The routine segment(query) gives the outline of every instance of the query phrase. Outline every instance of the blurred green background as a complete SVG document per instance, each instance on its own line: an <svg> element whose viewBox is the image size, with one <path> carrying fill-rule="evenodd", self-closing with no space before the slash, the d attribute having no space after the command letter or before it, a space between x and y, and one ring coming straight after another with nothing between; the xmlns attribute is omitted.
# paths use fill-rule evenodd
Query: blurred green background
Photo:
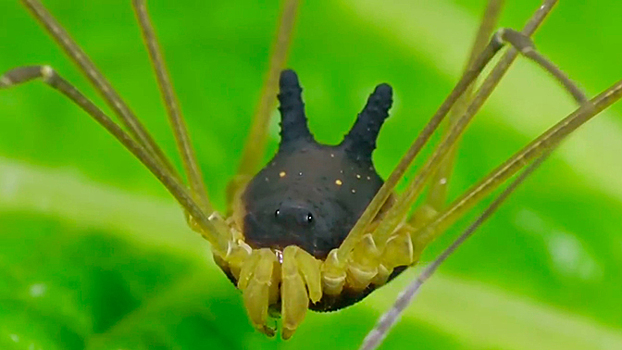
<svg viewBox="0 0 622 350"><path fill-rule="evenodd" d="M0 348L5 349L272 349L357 348L366 333L416 271L410 271L354 307L330 314L310 313L291 341L267 339L250 327L238 293L212 262L207 244L186 228L179 208L165 190L127 151L67 100L39 82L0 92ZM579 130L430 281L381 348L462 349L622 349L622 104L618 104ZM300 75L311 128L320 141L338 143L376 83L391 82L396 96L392 115L384 127L374 156L378 169L385 178L458 78L485 1L340 0L303 2L289 63ZM150 7L214 203L223 209L225 185L234 173L262 82L278 14L278 3L175 1L150 1ZM451 190L452 198L575 107L557 85L530 62L520 59L464 137ZM175 153L174 143L129 1L48 0L44 2L93 58L170 155ZM622 77L621 4L612 0L593 2L564 0L535 37L536 45L593 96ZM0 1L0 71L19 65L48 63L104 107L95 92L17 1ZM501 25L520 28L540 2L536 1L508 1ZM431 247L424 260L429 261L458 234L472 214ZM271 129L270 154L279 140L276 119Z"/></svg>

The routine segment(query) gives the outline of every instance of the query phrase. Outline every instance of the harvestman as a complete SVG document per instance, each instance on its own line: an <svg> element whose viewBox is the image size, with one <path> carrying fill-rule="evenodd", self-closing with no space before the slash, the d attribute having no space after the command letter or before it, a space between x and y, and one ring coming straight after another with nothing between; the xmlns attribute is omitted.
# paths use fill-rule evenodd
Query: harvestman
<svg viewBox="0 0 622 350"><path fill-rule="evenodd" d="M505 199L550 153L567 135L622 97L622 80L589 101L566 75L535 50L530 38L552 9L556 1L545 1L520 32L509 29L494 30L502 1L490 1L464 75L427 124L385 182L375 172L371 159L376 138L392 104L392 88L386 84L377 85L349 133L339 145L331 146L316 142L308 128L297 74L284 68L298 6L297 0L285 0L269 70L237 176L230 182L228 214L223 218L211 206L193 148L143 0L132 0L183 162L188 188L180 175L127 105L85 54L37 0L22 0L25 5L90 80L120 120L123 128L113 121L50 66L26 66L12 69L0 77L0 88L7 88L39 78L69 98L112 134L154 174L184 208L189 225L211 243L215 261L240 290L252 324L267 335L274 335L276 330L268 325L269 312L282 318L282 336L289 339L302 321L307 309L322 311L335 310L355 303L418 261L423 250L450 225L509 178L523 170L468 229L402 293L394 305L365 340L363 349L372 349L377 346L425 281L435 270ZM530 143L449 205L445 205L445 194L453 163L453 154L460 136L519 53L534 61L555 77L580 105L578 109ZM395 186L448 113L449 125L433 154L409 181L403 193L394 193ZM266 131L278 86L281 117L281 145L273 160L261 171L260 164L267 138ZM475 90L475 82L482 70L505 45L510 46L490 73ZM431 185L426 202L410 215L411 208L427 184Z"/></svg>

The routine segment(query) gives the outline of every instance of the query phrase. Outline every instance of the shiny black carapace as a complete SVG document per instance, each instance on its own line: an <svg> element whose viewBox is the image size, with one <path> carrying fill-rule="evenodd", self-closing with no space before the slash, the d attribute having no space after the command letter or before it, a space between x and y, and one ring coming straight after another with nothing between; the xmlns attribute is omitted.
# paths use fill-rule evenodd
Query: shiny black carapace
<svg viewBox="0 0 622 350"><path fill-rule="evenodd" d="M301 95L302 91L296 73L291 70L284 70L280 76L279 110L281 114L281 140L278 151L272 160L251 181L244 192L243 199L245 212L243 233L248 244L255 248L283 249L289 245L296 245L319 259L325 259L331 249L337 248L383 183L372 164L372 153L375 148L378 134L392 104L392 88L386 84L378 85L351 129L340 144L334 146L318 143L309 130Z"/></svg>

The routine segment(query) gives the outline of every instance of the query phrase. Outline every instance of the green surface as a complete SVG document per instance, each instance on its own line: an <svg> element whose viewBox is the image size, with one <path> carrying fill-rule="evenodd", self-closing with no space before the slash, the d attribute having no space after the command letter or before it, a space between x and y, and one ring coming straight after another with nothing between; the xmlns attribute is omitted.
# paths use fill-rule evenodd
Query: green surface
<svg viewBox="0 0 622 350"><path fill-rule="evenodd" d="M185 227L180 210L158 182L106 133L69 102L39 82L0 93L0 349L188 349L211 348L255 349L355 348L413 274L413 270L354 307L331 314L310 314L291 341L267 339L250 328L238 293L212 263L207 245ZM622 349L622 104L618 104L576 133L433 278L387 340L382 348L459 349ZM340 0L331 3L304 1L289 65L299 71L312 130L323 142L339 142L375 84L386 81L394 85L396 104L381 135L375 161L385 177L459 76L484 1L464 2ZM274 3L259 5L252 1L210 4L176 1L152 1L150 7L213 200L222 209L226 182L234 173L262 81L279 6ZM467 133L460 151L451 196L458 194L574 107L554 82L528 62L520 60ZM175 147L130 4L105 1L49 0L45 2L113 82L170 155ZM591 2L564 0L536 36L536 45L593 95L622 77L621 6L614 0ZM48 63L101 104L101 100L17 1L0 1L0 70L24 64ZM501 23L519 29L539 1L510 2ZM436 243L424 258L427 262L455 236L465 220ZM272 127L271 150L278 143L276 121Z"/></svg>

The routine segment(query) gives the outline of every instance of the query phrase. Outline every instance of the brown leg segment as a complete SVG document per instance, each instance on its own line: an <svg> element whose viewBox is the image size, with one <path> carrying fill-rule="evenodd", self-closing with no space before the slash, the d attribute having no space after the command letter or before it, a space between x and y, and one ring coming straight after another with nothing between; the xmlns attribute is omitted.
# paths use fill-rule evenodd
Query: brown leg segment
<svg viewBox="0 0 622 350"><path fill-rule="evenodd" d="M230 204L235 193L250 180L253 175L261 168L261 162L264 155L268 135L267 133L271 114L276 104L276 98L280 73L284 69L291 44L300 0L283 0L282 9L278 30L273 43L268 72L264 82L261 95L255 109L249 134L245 144L237 174L230 182L228 188L228 198Z"/></svg>
<svg viewBox="0 0 622 350"><path fill-rule="evenodd" d="M157 40L155 32L147 11L145 0L133 0L132 2L142 33L158 83L159 88L167 110L169 121L174 132L177 148L180 154L184 166L184 170L193 195L195 199L208 214L213 212L198 163L194 149L191 143L189 134L172 84L171 79L166 67L161 49Z"/></svg>

